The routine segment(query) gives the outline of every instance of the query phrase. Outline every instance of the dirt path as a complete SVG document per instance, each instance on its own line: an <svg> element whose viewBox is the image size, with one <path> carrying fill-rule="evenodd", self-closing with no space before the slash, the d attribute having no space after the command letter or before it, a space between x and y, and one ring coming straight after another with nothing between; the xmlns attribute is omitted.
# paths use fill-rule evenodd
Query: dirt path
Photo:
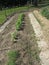
<svg viewBox="0 0 49 65"><path fill-rule="evenodd" d="M34 16L33 13L29 13L29 15L30 21L33 27L34 31L36 35L38 47L39 47L41 51L39 55L39 56L41 60L41 65L49 65L49 48L47 44L47 42L44 38L43 31L41 30L41 26L40 25Z"/></svg>
<svg viewBox="0 0 49 65"><path fill-rule="evenodd" d="M40 11L36 10L34 12L35 17L39 20L40 25L42 25L42 29L45 37L48 43L49 46L49 20L44 17L41 15Z"/></svg>

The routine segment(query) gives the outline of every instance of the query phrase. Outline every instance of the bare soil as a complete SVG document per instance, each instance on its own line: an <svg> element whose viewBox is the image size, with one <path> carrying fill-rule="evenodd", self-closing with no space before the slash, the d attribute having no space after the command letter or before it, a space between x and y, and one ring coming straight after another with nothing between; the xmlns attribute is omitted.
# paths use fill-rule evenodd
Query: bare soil
<svg viewBox="0 0 49 65"><path fill-rule="evenodd" d="M30 20L31 23L35 33L37 38L37 43L40 50L40 54L39 54L41 65L49 65L49 47L46 40L45 39L45 35L43 33L41 26L31 11L28 16L29 16ZM36 12L37 12L37 11L36 10Z"/></svg>
<svg viewBox="0 0 49 65"><path fill-rule="evenodd" d="M20 52L20 56L17 61L16 60L17 65L40 65L38 54L39 54L38 46L37 45L34 32L29 20L28 15L28 13L25 13L24 24L25 22L23 29L23 30L18 31L18 37L17 42L13 43L11 40L11 33L15 31L15 24L18 17L18 13L14 19L6 28L0 35L0 65L5 65L8 59L7 58L7 52L11 50L18 50Z"/></svg>
<svg viewBox="0 0 49 65"><path fill-rule="evenodd" d="M34 13L40 24L41 25L43 26L41 26L46 40L47 40L48 46L49 44L49 20L44 17L40 14L40 10L38 11L36 11L38 10L34 11Z"/></svg>

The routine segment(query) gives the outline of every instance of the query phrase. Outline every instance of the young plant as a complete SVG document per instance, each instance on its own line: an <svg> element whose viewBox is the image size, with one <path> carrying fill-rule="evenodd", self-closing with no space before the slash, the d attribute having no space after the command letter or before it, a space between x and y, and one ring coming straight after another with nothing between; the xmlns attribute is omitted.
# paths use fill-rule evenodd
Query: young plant
<svg viewBox="0 0 49 65"><path fill-rule="evenodd" d="M16 23L16 30L19 30L21 28L22 22L24 18L24 14L20 14Z"/></svg>
<svg viewBox="0 0 49 65"><path fill-rule="evenodd" d="M13 32L12 34L11 32L11 39L12 37L11 41L16 41L15 38L16 40L16 36L17 32Z"/></svg>
<svg viewBox="0 0 49 65"><path fill-rule="evenodd" d="M17 59L20 55L19 51L9 51L8 54L8 60L7 65L16 65L16 63L15 63Z"/></svg>

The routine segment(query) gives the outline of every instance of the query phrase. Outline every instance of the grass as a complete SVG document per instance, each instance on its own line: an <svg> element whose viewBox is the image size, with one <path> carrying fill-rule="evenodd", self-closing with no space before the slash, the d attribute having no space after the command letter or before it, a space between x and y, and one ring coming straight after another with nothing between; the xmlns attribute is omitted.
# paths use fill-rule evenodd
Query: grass
<svg viewBox="0 0 49 65"><path fill-rule="evenodd" d="M41 9L41 14L47 18L48 20L49 18L49 6L45 7Z"/></svg>
<svg viewBox="0 0 49 65"><path fill-rule="evenodd" d="M4 10L0 11L0 25L2 25L5 21L7 17L15 12L20 12L26 10L28 10L28 7L26 6L24 7L19 7L11 8Z"/></svg>
<svg viewBox="0 0 49 65"><path fill-rule="evenodd" d="M17 51L9 51L8 54L8 60L7 65L16 65L16 61L17 59L20 55L21 54Z"/></svg>

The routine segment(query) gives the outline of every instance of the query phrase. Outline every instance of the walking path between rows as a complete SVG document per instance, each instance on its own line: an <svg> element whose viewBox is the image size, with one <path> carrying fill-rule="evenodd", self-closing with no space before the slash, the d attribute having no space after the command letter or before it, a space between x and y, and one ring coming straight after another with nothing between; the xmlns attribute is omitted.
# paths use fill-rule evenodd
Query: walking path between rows
<svg viewBox="0 0 49 65"><path fill-rule="evenodd" d="M49 65L49 48L47 44L47 41L45 40L43 32L40 25L34 16L32 12L31 11L28 15L30 20L30 22L33 28L37 39L37 43L39 48L41 51L39 55L41 65Z"/></svg>
<svg viewBox="0 0 49 65"><path fill-rule="evenodd" d="M16 14L13 16L8 20L6 20L8 21L4 23L0 28L0 34L7 26L14 18Z"/></svg>

